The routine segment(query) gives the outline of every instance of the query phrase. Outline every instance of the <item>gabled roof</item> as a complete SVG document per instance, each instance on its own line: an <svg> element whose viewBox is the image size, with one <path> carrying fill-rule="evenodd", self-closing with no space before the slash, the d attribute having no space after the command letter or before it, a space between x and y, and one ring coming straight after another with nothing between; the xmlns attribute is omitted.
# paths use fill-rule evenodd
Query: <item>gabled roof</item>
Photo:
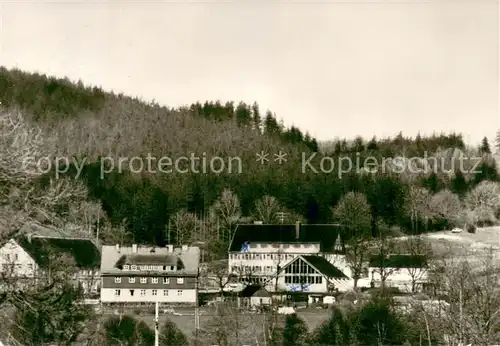
<svg viewBox="0 0 500 346"><path fill-rule="evenodd" d="M125 254L120 257L120 259L116 262L115 267L121 269L123 265L152 265L173 266L182 267L182 261L180 261L179 257L173 254L128 254L130 255Z"/></svg>
<svg viewBox="0 0 500 346"><path fill-rule="evenodd" d="M427 266L427 260L425 256L419 255L399 254L395 254L385 257L377 256L373 256L370 258L369 265L370 267L399 268L422 268Z"/></svg>
<svg viewBox="0 0 500 346"><path fill-rule="evenodd" d="M144 265L173 266L177 266L178 271L174 273L182 273L195 276L198 272L200 257L200 249L197 247L188 247L186 251L181 248L176 248L171 251L165 247L137 246L136 253L132 247L118 247L114 245L106 245L102 247L101 273L120 273L123 265L127 264Z"/></svg>
<svg viewBox="0 0 500 346"><path fill-rule="evenodd" d="M266 289L259 285L248 285L250 286L246 286L243 290L239 292L239 296L242 297L248 298L249 297L270 297L271 295Z"/></svg>
<svg viewBox="0 0 500 346"><path fill-rule="evenodd" d="M324 257L310 255L308 256L301 256L302 258L321 273L327 277L336 278L347 278L347 276L339 269L325 259Z"/></svg>
<svg viewBox="0 0 500 346"><path fill-rule="evenodd" d="M335 252L335 246L340 230L340 226L335 224L314 224L310 225L306 224L300 224L299 238L296 237L296 224L290 224L276 225L274 224L239 224L236 229L229 248L230 252L241 251L242 247L245 243L250 243L254 242L259 243L320 243L320 251L325 252Z"/></svg>
<svg viewBox="0 0 500 346"><path fill-rule="evenodd" d="M41 268L45 268L54 257L63 254L68 255L73 258L77 267L87 269L98 269L101 261L101 254L97 246L89 239L43 237L26 235L22 235L14 239L33 259Z"/></svg>
<svg viewBox="0 0 500 346"><path fill-rule="evenodd" d="M303 255L299 255L294 259L281 268L279 269L281 274L286 268L290 266L297 261L301 259L315 269L319 273L328 278L343 279L348 279L348 277L339 269L329 262L324 258L319 256L309 255L307 256Z"/></svg>

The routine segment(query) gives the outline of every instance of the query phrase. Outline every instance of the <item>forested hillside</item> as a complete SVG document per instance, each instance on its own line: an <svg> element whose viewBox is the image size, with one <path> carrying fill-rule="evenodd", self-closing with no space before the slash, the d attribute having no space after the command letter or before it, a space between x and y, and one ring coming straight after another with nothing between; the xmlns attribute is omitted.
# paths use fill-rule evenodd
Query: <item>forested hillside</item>
<svg viewBox="0 0 500 346"><path fill-rule="evenodd" d="M333 222L332 209L348 191L363 192L371 208L373 219L413 232L443 228L457 222L453 216L425 217L415 212L415 194L439 198L460 198L462 202L465 196L483 180L499 180L487 141L478 149L466 148L460 134L438 134L428 137L407 138L402 133L392 138L347 139L321 145L313 138L296 127L285 128L273 112L259 109L258 102L251 105L237 102L225 103L209 101L175 109L104 91L78 83L0 68L0 98L2 115L15 118L27 129L40 128L37 156L66 157L85 164L82 174L77 177L86 191L84 206L70 213L75 204L72 198L45 206L64 218L80 213L94 233L97 222L113 230L113 236L103 231L101 237L115 238L118 233L122 240L155 243L207 240L207 233L225 245L237 221L254 218L277 223L276 212L285 212L285 222L301 218L309 223ZM174 159L183 156L241 158L241 172L204 173L186 172L155 173L149 172L135 173L115 170L101 177L101 161L104 156L112 159L139 157L145 158L149 155L157 158L167 156ZM325 154L335 162L341 157L350 157L362 167L367 157L381 159L402 156L405 167L436 167L431 157L439 157L450 172L428 169L394 171L399 164L389 161L380 165L384 168L371 173L356 168L339 176L337 169L330 172ZM479 173L464 174L450 167L450 163L462 154L480 156ZM21 198L12 191L26 190L26 182L9 182L5 175L0 179L5 203ZM36 189L54 188L53 172L35 177ZM269 154L269 162L263 165L255 159L261 151ZM287 161L279 164L273 160L279 150L286 154ZM19 142L15 137L9 141L4 138L2 150ZM66 172L66 178L75 178L78 168ZM469 159L464 166L473 168L475 160ZM53 218L40 216L39 211L36 216L48 222ZM338 115L335 119L337 129L342 124ZM40 196L29 205L45 201ZM304 166L304 158L311 158L309 166ZM3 167L12 166L4 157ZM17 208L25 208L26 204L19 203ZM417 161L409 157L423 157Z"/></svg>

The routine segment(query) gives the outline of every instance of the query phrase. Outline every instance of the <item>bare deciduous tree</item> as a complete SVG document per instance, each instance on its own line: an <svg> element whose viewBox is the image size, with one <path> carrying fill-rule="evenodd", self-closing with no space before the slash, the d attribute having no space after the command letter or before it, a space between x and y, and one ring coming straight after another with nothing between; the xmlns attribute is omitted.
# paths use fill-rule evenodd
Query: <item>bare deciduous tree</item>
<svg viewBox="0 0 500 346"><path fill-rule="evenodd" d="M101 227L105 224L106 220L106 214L102 207L100 203L92 201L83 201L78 204L72 204L70 207L69 216L69 220L73 223L81 226L85 232L90 236L88 237L93 237L94 231L99 232Z"/></svg>
<svg viewBox="0 0 500 346"><path fill-rule="evenodd" d="M226 346L248 344L253 344L257 336L257 341L262 339L259 335L260 323L255 323L252 319L263 317L258 315L254 316L247 314L243 314L237 309L235 305L229 302L223 302L215 305L212 318L210 320L201 331L201 338L205 341L204 345L213 345Z"/></svg>
<svg viewBox="0 0 500 346"><path fill-rule="evenodd" d="M340 201L338 205L334 208L333 213L336 220L341 224L342 236L344 237L346 246L346 261L350 267L354 282L354 287L356 290L358 281L362 276L363 270L365 264L368 246L367 240L371 238L371 225L372 217L370 207L364 195L356 192L348 192Z"/></svg>
<svg viewBox="0 0 500 346"><path fill-rule="evenodd" d="M241 211L239 198L229 189L225 189L222 193L220 198L216 201L210 210L211 217L215 220L217 220L218 225L222 233L220 239L227 241L231 238L239 219L241 218Z"/></svg>
<svg viewBox="0 0 500 346"><path fill-rule="evenodd" d="M373 254L376 260L376 263L374 271L379 275L381 288L383 290L385 290L386 284L386 280L393 274L394 268L388 266L389 262L390 256L393 255L396 249L396 243L392 237L388 234L389 230L387 226L380 222L378 222L378 233L379 233L372 244L374 248Z"/></svg>
<svg viewBox="0 0 500 346"><path fill-rule="evenodd" d="M45 139L40 128L28 125L20 111L0 109L0 150L2 154L0 157L0 181L7 182L14 185L21 186L30 181L35 177L42 175L45 167L39 167L39 159L43 157L43 148Z"/></svg>
<svg viewBox="0 0 500 346"><path fill-rule="evenodd" d="M35 185L36 179L45 174L51 163L51 155L48 154L53 146L54 138L46 135L40 128L30 124L25 120L19 111L0 108L0 186L0 204L4 205L8 203L11 210L20 215L23 222L34 219L58 225L63 225L62 219L72 203L83 200L87 197L87 189L83 183L70 179L50 179L46 185ZM9 227L8 234L17 226L14 224ZM16 217L12 219L20 219Z"/></svg>
<svg viewBox="0 0 500 346"><path fill-rule="evenodd" d="M431 196L430 192L426 189L413 186L410 186L407 193L405 200L405 208L410 218L413 232L419 232L418 227L419 221L424 221L425 224L432 216L432 212L430 206Z"/></svg>
<svg viewBox="0 0 500 346"><path fill-rule="evenodd" d="M476 215L478 222L494 222L496 219L496 214L500 208L500 183L489 181L481 181L474 189L469 192L465 199L465 204L468 210L473 211Z"/></svg>
<svg viewBox="0 0 500 346"><path fill-rule="evenodd" d="M422 259L421 266L417 265L409 267L405 269L408 273L411 279L411 289L412 293L415 293L417 288L417 283L424 278L428 270L428 263L432 257L432 249L429 243L421 236L416 236L407 238L403 243L402 250L407 254L413 257Z"/></svg>
<svg viewBox="0 0 500 346"><path fill-rule="evenodd" d="M466 344L490 345L500 339L500 292L499 288L500 272L496 257L491 249L479 253L465 252L466 256L451 256L447 254L438 260L434 261L431 281L436 289L437 294L446 296L447 303L443 306L444 312L436 323L435 328L439 327L448 334L450 338Z"/></svg>
<svg viewBox="0 0 500 346"><path fill-rule="evenodd" d="M266 195L260 199L255 202L254 216L257 220L261 221L265 224L275 224L280 222L278 217L278 213L283 211L283 208L275 197Z"/></svg>
<svg viewBox="0 0 500 346"><path fill-rule="evenodd" d="M433 196L431 198L429 206L433 213L433 218L440 220L445 220L449 222L454 226L457 225L462 208L460 200L458 196L447 189L440 191Z"/></svg>
<svg viewBox="0 0 500 346"><path fill-rule="evenodd" d="M169 224L169 228L168 232L173 232L175 235L176 244L180 245L189 243L193 241L198 229L200 226L200 222L195 214L187 212L187 210L180 210L170 217Z"/></svg>
<svg viewBox="0 0 500 346"><path fill-rule="evenodd" d="M497 130L496 139L496 148L500 153L500 130Z"/></svg>

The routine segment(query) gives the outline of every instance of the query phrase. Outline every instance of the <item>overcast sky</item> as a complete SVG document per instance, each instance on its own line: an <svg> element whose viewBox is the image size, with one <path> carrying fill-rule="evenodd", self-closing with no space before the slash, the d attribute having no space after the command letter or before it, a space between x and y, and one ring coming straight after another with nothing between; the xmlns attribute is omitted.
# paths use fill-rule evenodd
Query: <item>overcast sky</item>
<svg viewBox="0 0 500 346"><path fill-rule="evenodd" d="M175 106L208 99L257 101L264 110L269 108L288 125L294 124L323 140L339 137L396 135L401 129L407 135L445 131L463 132L466 142L478 142L485 135L493 140L496 129L500 127L498 73L499 64L498 5L496 1L341 1L308 2L269 1L195 2L83 1L79 2L1 1L2 24L0 65L82 80L86 83Z"/></svg>

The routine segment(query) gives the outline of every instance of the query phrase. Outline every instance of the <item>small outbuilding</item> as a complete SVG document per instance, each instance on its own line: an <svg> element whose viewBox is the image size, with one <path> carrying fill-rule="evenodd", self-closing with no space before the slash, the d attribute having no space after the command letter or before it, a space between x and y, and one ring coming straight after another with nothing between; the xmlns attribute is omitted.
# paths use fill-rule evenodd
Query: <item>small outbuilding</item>
<svg viewBox="0 0 500 346"><path fill-rule="evenodd" d="M249 285L242 290L239 294L239 306L242 307L246 306L247 307L256 307L263 306L267 305L267 306L272 304L272 295L263 287L259 285Z"/></svg>

